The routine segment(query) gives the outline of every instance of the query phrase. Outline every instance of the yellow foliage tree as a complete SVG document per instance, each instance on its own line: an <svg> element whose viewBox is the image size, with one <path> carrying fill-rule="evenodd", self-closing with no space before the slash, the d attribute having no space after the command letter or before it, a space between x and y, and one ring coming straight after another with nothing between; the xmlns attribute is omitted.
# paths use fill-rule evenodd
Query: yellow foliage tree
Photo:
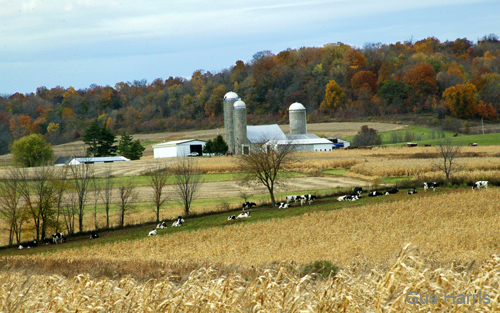
<svg viewBox="0 0 500 313"><path fill-rule="evenodd" d="M328 84L326 85L325 98L320 105L320 109L324 111L334 111L338 109L342 106L345 95L343 92L341 87L337 84L335 80L330 80Z"/></svg>
<svg viewBox="0 0 500 313"><path fill-rule="evenodd" d="M453 115L459 118L467 118L474 117L477 112L477 97L476 99L477 90L476 86L470 83L466 83L464 86L459 84L455 86L447 88L443 93L443 97L448 107Z"/></svg>

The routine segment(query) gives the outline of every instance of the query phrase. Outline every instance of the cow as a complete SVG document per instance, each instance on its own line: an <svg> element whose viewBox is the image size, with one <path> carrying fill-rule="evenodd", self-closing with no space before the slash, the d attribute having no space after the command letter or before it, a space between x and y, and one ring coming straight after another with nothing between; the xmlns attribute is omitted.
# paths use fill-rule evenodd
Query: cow
<svg viewBox="0 0 500 313"><path fill-rule="evenodd" d="M18 248L19 249L27 249L32 248L37 246L37 241L36 239L34 240L29 242L21 243Z"/></svg>
<svg viewBox="0 0 500 313"><path fill-rule="evenodd" d="M296 201L300 199L299 198L297 195L293 195L291 196L286 196L286 202L289 203L293 201L294 203L298 202Z"/></svg>
<svg viewBox="0 0 500 313"><path fill-rule="evenodd" d="M307 194L308 195L303 195L299 196L301 206L305 204L307 202L308 202L310 206L311 204L316 198L316 196L315 195Z"/></svg>
<svg viewBox="0 0 500 313"><path fill-rule="evenodd" d="M53 242L54 244L61 243L65 242L66 240L66 239L63 234L64 233L54 233L52 236Z"/></svg>
<svg viewBox="0 0 500 313"><path fill-rule="evenodd" d="M256 203L252 202L245 202L244 204L243 202L242 208L243 206L243 210L250 209L255 206L256 206Z"/></svg>
<svg viewBox="0 0 500 313"><path fill-rule="evenodd" d="M154 236L158 234L157 230L155 229L153 229L153 230L149 232L148 236Z"/></svg>
<svg viewBox="0 0 500 313"><path fill-rule="evenodd" d="M99 235L97 231L92 231L90 237L90 239L95 239L99 238Z"/></svg>
<svg viewBox="0 0 500 313"><path fill-rule="evenodd" d="M287 203L280 202L280 204L278 208L281 209L285 209L289 208L289 204Z"/></svg>
<svg viewBox="0 0 500 313"><path fill-rule="evenodd" d="M178 216L177 220L173 222L172 227L176 227L183 226L181 225L185 222L184 219L180 216Z"/></svg>
<svg viewBox="0 0 500 313"><path fill-rule="evenodd" d="M410 189L407 191L408 195L416 194L417 193L417 189L415 188L411 189Z"/></svg>
<svg viewBox="0 0 500 313"><path fill-rule="evenodd" d="M362 187L355 187L353 193L353 194L357 194L359 196L361 195L363 191Z"/></svg>
<svg viewBox="0 0 500 313"><path fill-rule="evenodd" d="M234 215L232 215L228 217L227 220L235 220L236 218L236 216Z"/></svg>
<svg viewBox="0 0 500 313"><path fill-rule="evenodd" d="M52 244L53 243L53 239L51 238L45 238L44 241L45 244L48 245Z"/></svg>
<svg viewBox="0 0 500 313"><path fill-rule="evenodd" d="M157 230L158 228L161 229L167 228L167 223L164 221L160 223L156 226Z"/></svg>
<svg viewBox="0 0 500 313"><path fill-rule="evenodd" d="M237 216L236 219L242 218L246 218L250 217L250 212L247 211L247 212L242 213Z"/></svg>
<svg viewBox="0 0 500 313"><path fill-rule="evenodd" d="M436 182L424 182L423 184L423 188L426 193L427 189L432 188L434 192L436 190L434 189L440 185Z"/></svg>
<svg viewBox="0 0 500 313"><path fill-rule="evenodd" d="M383 194L387 195L391 194L395 194L399 192L398 188L395 188L388 190Z"/></svg>
<svg viewBox="0 0 500 313"><path fill-rule="evenodd" d="M477 183L476 181L472 187L472 190L484 188L487 189L488 185L488 181L477 181Z"/></svg>
<svg viewBox="0 0 500 313"><path fill-rule="evenodd" d="M354 195L345 195L340 197L339 198L338 196L337 201L355 201L359 199L360 198L356 195L352 196Z"/></svg>
<svg viewBox="0 0 500 313"><path fill-rule="evenodd" d="M373 191L369 193L368 196L371 197L375 197L383 195L381 192L377 191Z"/></svg>

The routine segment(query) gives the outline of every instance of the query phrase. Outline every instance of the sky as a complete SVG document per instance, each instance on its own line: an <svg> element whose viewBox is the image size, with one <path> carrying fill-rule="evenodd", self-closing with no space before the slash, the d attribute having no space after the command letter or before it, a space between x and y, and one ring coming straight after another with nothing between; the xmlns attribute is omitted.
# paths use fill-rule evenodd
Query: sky
<svg viewBox="0 0 500 313"><path fill-rule="evenodd" d="M232 66L239 60L249 62L257 52L267 50L275 54L287 49L297 49L303 47L321 47L326 44L340 42L359 48L372 43L388 44L434 37L443 42L465 37L474 43L480 38L493 33L500 36L500 0L332 0L328 1L300 0L162 0L0 0L0 96L34 92L43 85L49 89L59 86L66 88L85 89L94 84L114 87L116 83L145 79L149 84L157 78L182 77L189 79L196 70L219 72Z"/></svg>

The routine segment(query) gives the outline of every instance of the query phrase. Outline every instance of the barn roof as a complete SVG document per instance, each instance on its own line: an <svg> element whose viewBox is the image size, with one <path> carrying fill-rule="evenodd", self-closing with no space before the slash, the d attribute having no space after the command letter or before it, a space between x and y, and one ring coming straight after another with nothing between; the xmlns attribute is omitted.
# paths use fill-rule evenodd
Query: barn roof
<svg viewBox="0 0 500 313"><path fill-rule="evenodd" d="M205 142L207 141L195 139L189 139L187 140L183 140L171 141L157 144L152 146L153 149L156 148L168 147L177 146L177 145L186 143L194 141L199 141L207 143Z"/></svg>
<svg viewBox="0 0 500 313"><path fill-rule="evenodd" d="M293 135L286 135L286 139L276 140L270 141L272 142L279 145L291 144L294 145L301 145L322 144L327 144L331 145L333 144L330 140L323 138L316 136L318 135L312 134L295 134Z"/></svg>
<svg viewBox="0 0 500 313"><path fill-rule="evenodd" d="M247 137L250 143L260 143L264 141L275 140L286 140L286 136L281 129L276 123L271 125L247 126Z"/></svg>

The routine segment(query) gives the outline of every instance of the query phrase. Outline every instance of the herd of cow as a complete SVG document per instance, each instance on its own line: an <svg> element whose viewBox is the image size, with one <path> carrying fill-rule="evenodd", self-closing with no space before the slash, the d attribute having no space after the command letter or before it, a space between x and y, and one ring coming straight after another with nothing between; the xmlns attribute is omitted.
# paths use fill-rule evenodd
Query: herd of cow
<svg viewBox="0 0 500 313"><path fill-rule="evenodd" d="M286 196L286 202L276 202L276 206L280 209L285 209L290 207L292 202L295 204L299 202L301 206L307 203L310 205L317 197L311 194L297 196L297 195ZM244 210L248 210L256 206L256 203L252 202L246 202L241 205L244 212L237 215L232 215L227 218L227 220L233 220L250 217L250 212ZM361 198L363 191L362 187L355 187L353 191L350 195L344 195L337 198L337 201L355 201ZM63 233L56 233L51 236L53 237L44 239L45 244L58 244L65 242L66 238ZM372 191L368 193L368 197L375 197L385 195L395 194L399 192L399 188L392 188L385 191ZM37 240L35 240L19 244L19 249L27 249L32 248L38 245ZM429 189L435 190L440 185L436 182L423 182L423 188L425 192ZM477 181L472 185L472 190L484 188L487 189L488 185L488 181ZM156 228L149 232L148 236L153 236L158 234L157 229L162 229L167 228L167 223L164 221L156 226ZM180 227L186 221L179 215L170 227ZM99 234L93 230L89 238L94 239L99 238ZM412 188L407 191L408 195L416 194L418 189Z"/></svg>

